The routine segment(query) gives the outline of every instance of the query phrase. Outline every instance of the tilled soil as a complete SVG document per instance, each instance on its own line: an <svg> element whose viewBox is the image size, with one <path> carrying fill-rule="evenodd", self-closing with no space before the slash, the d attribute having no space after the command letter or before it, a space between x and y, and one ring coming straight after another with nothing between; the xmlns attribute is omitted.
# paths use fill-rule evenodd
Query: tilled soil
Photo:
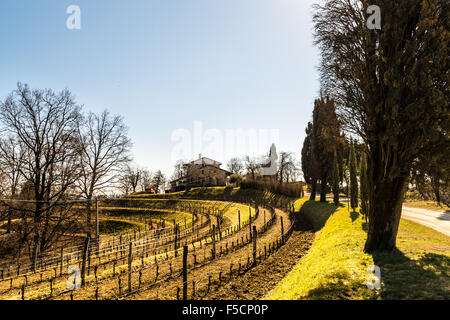
<svg viewBox="0 0 450 320"><path fill-rule="evenodd" d="M188 277L188 298L213 300L214 299L260 299L279 282L308 251L313 240L314 234L307 222L296 216L296 222L293 232L285 244L275 251L270 251L270 245L267 258L262 259L261 254L265 252L265 246L280 238L281 230L280 216L284 219L285 234L288 226L289 216L284 212L277 209L275 223L265 232L258 236L258 244L259 262L256 267L248 269L248 263L251 259L252 253L251 245L247 245L225 256L221 256L209 264L190 271ZM129 299L177 299L177 291L182 285L182 277L176 277L155 284L147 289L143 288L137 292L122 298ZM117 279L102 281L98 295L100 299L112 299L117 298ZM76 292L76 299L93 299L95 290L95 281L85 288ZM239 239L242 243L243 236L248 234L248 227L219 242L217 249L226 242L231 249L231 242ZM147 269L142 278L144 287L155 280L155 270ZM263 225L263 213L252 223L259 228ZM168 266L161 264L160 274L161 276L168 272ZM172 262L175 270L180 261L180 257ZM137 272L133 278L133 288L136 288ZM198 257L205 254L206 245L199 253ZM54 298L61 299L70 298L67 294ZM208 285L208 277L213 277L211 285ZM124 277L122 284L122 289L126 286ZM44 284L38 284L36 289L40 288ZM192 260L188 263L192 266ZM8 293L13 294L14 290ZM232 274L228 271L232 269ZM239 273L237 269L239 264ZM195 282L195 286L191 282Z"/></svg>
<svg viewBox="0 0 450 320"><path fill-rule="evenodd" d="M269 291L277 285L298 262L300 258L306 255L314 239L314 233L309 223L298 216L294 230L287 242L272 255L258 265L239 277L233 279L225 285L213 291L204 298L207 300L254 300L263 298Z"/></svg>
<svg viewBox="0 0 450 320"><path fill-rule="evenodd" d="M205 299L205 291L207 291L206 298L217 287L224 284L224 281L229 281L229 266L233 263L233 277L236 276L238 264L242 264L242 270L246 270L249 259L252 255L252 249L251 245L247 244L245 246L227 255L212 261L206 265L194 270L191 270L188 275L188 299L192 299L193 291L192 281L196 282L196 294L193 299L199 299L199 295ZM177 288L182 288L182 279L177 277L151 287L147 290L142 290L135 294L126 297L126 299L139 300L155 300L153 299L172 300L177 298L176 294ZM287 213L280 210L276 209L276 218L274 224L264 233L258 236L258 242L259 250L262 250L264 244L270 243L280 237L281 229L280 217L283 216L285 222L289 221ZM236 241L247 233L249 227L245 227L235 235L225 241L230 242L234 236ZM252 225L259 226L263 226L263 211ZM206 290L209 275L213 277L212 281L211 290ZM218 278L222 272L220 284L218 286Z"/></svg>

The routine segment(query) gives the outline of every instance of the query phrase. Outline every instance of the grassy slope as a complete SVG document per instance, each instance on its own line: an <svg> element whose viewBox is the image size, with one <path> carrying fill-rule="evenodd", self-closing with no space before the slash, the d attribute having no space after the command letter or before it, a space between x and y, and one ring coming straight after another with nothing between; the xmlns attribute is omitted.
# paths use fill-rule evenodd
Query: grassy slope
<svg viewBox="0 0 450 320"><path fill-rule="evenodd" d="M162 210L143 208L137 208L115 207L102 207L101 211L108 214L112 217L125 217L135 215L144 215L156 220L163 219L167 219L166 223L170 225L175 218L176 223L184 224L184 219L186 218L188 222L192 220L192 215L184 212L175 211L171 210Z"/></svg>
<svg viewBox="0 0 450 320"><path fill-rule="evenodd" d="M99 230L101 235L123 234L124 233L130 232L136 229L143 228L144 226L145 225L135 222L128 221L117 219L104 219L106 220L101 220L99 223Z"/></svg>
<svg viewBox="0 0 450 320"><path fill-rule="evenodd" d="M248 219L249 211L253 217L255 213L254 207L249 210L249 206L243 204L220 201L185 199L178 199L174 198L169 200L142 196L137 198L121 199L110 199L101 210L107 212L108 211L117 215L141 214L146 214L154 216L156 219L163 218L170 224L170 220L175 219L177 223L182 223L186 216L189 222L191 218L191 214L172 210L157 209L145 208L145 205L149 205L154 202L160 202L159 207L170 207L175 208L175 205L184 203L224 210L224 217L229 219L231 224L236 225L238 222L238 209L241 213L241 221ZM116 206L114 206L114 201L117 200Z"/></svg>
<svg viewBox="0 0 450 320"><path fill-rule="evenodd" d="M299 261L292 271L267 295L268 299L404 299L450 299L450 238L438 232L410 221L401 220L397 242L399 252L394 254L363 254L363 248L367 234L365 230L366 226L361 217L356 213L349 213L344 205L336 209L335 205L309 201L304 206L301 213L308 217L317 229L324 225L317 235L308 255ZM370 290L366 287L366 282L370 275L366 272L369 266L375 264L381 268L382 287L380 291Z"/></svg>

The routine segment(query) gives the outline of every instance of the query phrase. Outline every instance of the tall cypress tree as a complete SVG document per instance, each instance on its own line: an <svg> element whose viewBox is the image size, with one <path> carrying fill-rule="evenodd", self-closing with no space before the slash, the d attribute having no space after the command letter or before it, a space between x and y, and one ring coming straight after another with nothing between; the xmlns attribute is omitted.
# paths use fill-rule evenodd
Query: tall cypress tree
<svg viewBox="0 0 450 320"><path fill-rule="evenodd" d="M367 223L367 221L369 210L369 190L367 172L367 162L366 155L363 151L362 155L360 167L360 198L361 202L360 211L364 216Z"/></svg>
<svg viewBox="0 0 450 320"><path fill-rule="evenodd" d="M450 41L449 24L450 2L446 0L384 0L368 1L326 0L315 6L314 21L316 42L321 50L322 59L320 67L322 88L336 103L341 122L346 129L362 138L367 146L367 173L370 187L369 208L369 229L364 251L369 252L384 250L391 251L395 249L404 196L413 162L427 149L432 152L442 149L436 142L439 138L438 132L446 131L449 116L448 71L450 67L448 52ZM375 15L367 8L371 5L377 5L381 13L380 27L372 28L368 23Z"/></svg>
<svg viewBox="0 0 450 320"><path fill-rule="evenodd" d="M350 157L350 196L351 206L354 211L358 206L358 189L357 172L357 168L355 151L353 141L351 142Z"/></svg>
<svg viewBox="0 0 450 320"><path fill-rule="evenodd" d="M332 185L332 175L334 168L335 149L340 140L340 125L336 115L335 102L327 97L322 96L314 101L313 115L312 138L312 154L318 167L317 170L317 177L321 183L320 202L326 202L326 196L328 185Z"/></svg>
<svg viewBox="0 0 450 320"><path fill-rule="evenodd" d="M311 189L310 200L315 200L316 195L317 177L317 162L313 154L312 142L313 124L309 122L306 129L306 137L305 137L301 154L301 165L304 176L305 182L310 185L311 185Z"/></svg>
<svg viewBox="0 0 450 320"><path fill-rule="evenodd" d="M338 158L335 154L334 161L333 180L333 190L334 198L333 198L335 205L339 205L339 171Z"/></svg>

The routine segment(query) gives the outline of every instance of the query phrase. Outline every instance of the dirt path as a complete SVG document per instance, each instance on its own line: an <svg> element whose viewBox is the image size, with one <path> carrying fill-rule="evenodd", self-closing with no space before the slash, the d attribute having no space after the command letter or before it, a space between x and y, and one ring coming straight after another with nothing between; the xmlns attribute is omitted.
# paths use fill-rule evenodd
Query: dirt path
<svg viewBox="0 0 450 320"><path fill-rule="evenodd" d="M298 262L300 258L306 255L314 239L314 234L309 223L303 219L297 218L296 225L292 234L284 246L279 249L272 255L260 264L243 275L233 279L230 282L208 295L205 299L212 300L250 300L261 299L286 276Z"/></svg>
<svg viewBox="0 0 450 320"><path fill-rule="evenodd" d="M413 221L431 228L435 230L450 236L450 211L438 211L421 208L415 208L411 207L403 206L402 211L402 218Z"/></svg>

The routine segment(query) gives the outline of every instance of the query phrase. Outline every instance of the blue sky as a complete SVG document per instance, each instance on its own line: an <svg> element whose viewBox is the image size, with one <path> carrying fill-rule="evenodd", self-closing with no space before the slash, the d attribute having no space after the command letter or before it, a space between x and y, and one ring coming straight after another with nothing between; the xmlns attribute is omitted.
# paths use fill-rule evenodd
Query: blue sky
<svg viewBox="0 0 450 320"><path fill-rule="evenodd" d="M232 152L215 153L214 150L223 148L216 138L222 136L225 146L227 130L254 129L260 142L256 151L252 146L238 152L257 156L260 151L268 149L277 135L277 151L292 151L299 161L306 123L311 119L313 102L319 91L317 66L319 62L318 50L313 46L311 8L314 0L72 0L1 0L0 5L0 99L4 99L15 87L18 81L29 84L33 88L70 89L77 101L87 110L98 112L106 108L113 113L122 115L129 129L136 164L153 170L162 169L168 176L173 172L174 150L186 141L172 139L180 132L190 133L192 141L199 139L194 129L195 121L202 126L201 146L193 141L189 149L190 159L199 153L215 158L225 164ZM81 10L81 30L68 30L66 7L77 4ZM278 134L263 140L262 128Z"/></svg>

